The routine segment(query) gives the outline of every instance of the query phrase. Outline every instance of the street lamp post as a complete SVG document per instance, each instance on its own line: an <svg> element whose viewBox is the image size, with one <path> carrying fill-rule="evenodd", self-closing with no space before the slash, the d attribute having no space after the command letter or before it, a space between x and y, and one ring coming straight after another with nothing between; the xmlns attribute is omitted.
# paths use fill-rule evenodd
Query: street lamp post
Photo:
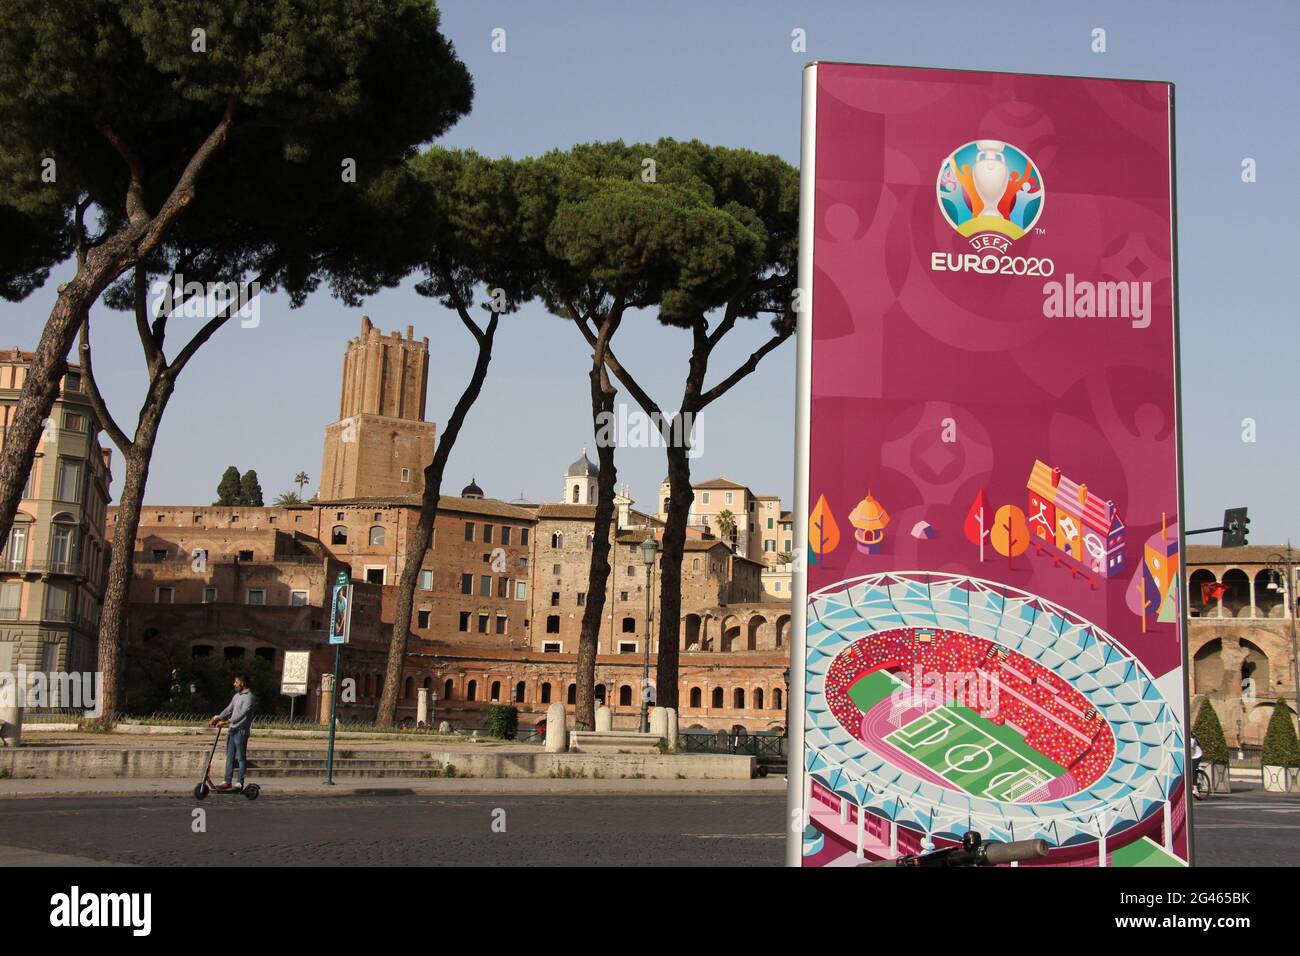
<svg viewBox="0 0 1300 956"><path fill-rule="evenodd" d="M1291 545L1288 541L1285 553L1276 552L1268 556L1268 569L1278 575L1284 574L1281 568L1285 568L1285 579L1282 586L1283 596L1291 623L1290 625L1292 652L1293 701L1300 707L1300 655L1297 651L1296 606L1294 591L1295 580ZM1275 587L1277 582L1270 582L1270 587Z"/></svg>
<svg viewBox="0 0 1300 956"><path fill-rule="evenodd" d="M640 544L642 558L646 568L646 616L643 655L643 679L641 689L641 706L640 729L643 734L649 732L648 717L649 662L651 629L653 570L658 549L652 533Z"/></svg>

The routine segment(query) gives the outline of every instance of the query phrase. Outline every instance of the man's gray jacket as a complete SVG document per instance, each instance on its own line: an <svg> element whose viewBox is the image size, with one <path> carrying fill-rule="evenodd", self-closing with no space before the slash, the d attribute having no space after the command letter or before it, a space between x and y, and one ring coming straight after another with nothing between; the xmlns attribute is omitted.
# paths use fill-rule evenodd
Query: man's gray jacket
<svg viewBox="0 0 1300 956"><path fill-rule="evenodd" d="M246 689L236 692L227 706L218 716L221 720L230 720L229 730L231 733L250 730L255 700L251 690Z"/></svg>

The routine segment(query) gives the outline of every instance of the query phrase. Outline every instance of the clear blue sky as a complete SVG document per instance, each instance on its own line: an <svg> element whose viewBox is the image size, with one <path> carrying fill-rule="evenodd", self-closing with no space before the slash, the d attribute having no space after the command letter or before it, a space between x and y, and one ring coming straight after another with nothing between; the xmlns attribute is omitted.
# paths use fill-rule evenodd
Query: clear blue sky
<svg viewBox="0 0 1300 956"><path fill-rule="evenodd" d="M1216 524L1224 506L1250 505L1254 542L1300 541L1300 528L1289 492L1300 469L1295 402L1300 339L1295 332L1295 224L1300 221L1300 192L1291 187L1300 146L1300 5L1293 2L1091 2L1087 4L1006 2L660 2L644 4L565 0L536 3L442 0L444 28L475 78L474 109L442 141L496 155L523 156L592 139L652 140L665 135L770 151L798 164L801 67L812 59L1171 80L1177 84L1179 236L1188 527ZM268 497L288 488L299 469L319 478L322 428L336 417L343 342L358 331L363 310L384 330L412 325L432 342L429 418L442 422L464 383L472 353L469 339L454 318L406 288L375 297L361 310L345 309L322 294L297 311L278 297L264 297L259 329L225 328L184 374L162 430L147 497L152 503L208 503L226 464L257 469ZM490 496L554 501L561 494L563 470L591 440L585 349L571 326L530 308L505 323L485 389L451 458L445 490L455 492L474 474ZM723 474L789 501L792 493L793 343L789 343L710 411L694 473L701 479ZM133 422L144 382L142 358L125 316L99 309L95 348L110 403L122 419ZM646 320L624 324L619 347L662 403L676 402L687 352L687 337ZM25 303L5 306L0 346L33 347L66 267ZM621 451L618 468L640 503L649 508L665 471L661 450ZM722 364L736 364L762 340L764 328L737 331ZM1241 442L1241 421L1249 416L1259 424L1256 444ZM1240 182L1242 158L1258 161L1258 183ZM1091 30L1106 29L1108 52L1091 53ZM806 30L807 51L791 52L791 30ZM491 52L492 30L506 30L507 52Z"/></svg>

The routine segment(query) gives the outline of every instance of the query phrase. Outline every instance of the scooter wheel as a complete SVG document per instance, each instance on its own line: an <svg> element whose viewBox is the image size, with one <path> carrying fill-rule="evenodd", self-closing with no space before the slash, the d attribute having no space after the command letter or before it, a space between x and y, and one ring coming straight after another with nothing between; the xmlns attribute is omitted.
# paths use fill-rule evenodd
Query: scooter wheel
<svg viewBox="0 0 1300 956"><path fill-rule="evenodd" d="M256 800L260 795L260 786L257 784L251 784L244 787L242 792L245 797L250 800Z"/></svg>
<svg viewBox="0 0 1300 956"><path fill-rule="evenodd" d="M195 798L199 800L204 800L210 791L207 785L201 782L200 784L196 785L193 791Z"/></svg>

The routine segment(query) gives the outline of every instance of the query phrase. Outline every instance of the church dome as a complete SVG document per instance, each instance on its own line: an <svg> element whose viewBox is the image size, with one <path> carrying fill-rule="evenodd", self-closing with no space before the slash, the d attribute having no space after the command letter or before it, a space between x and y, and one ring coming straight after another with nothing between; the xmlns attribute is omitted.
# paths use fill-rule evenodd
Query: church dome
<svg viewBox="0 0 1300 956"><path fill-rule="evenodd" d="M587 456L585 447L582 456L576 461L570 465L566 472L566 477L596 477L598 474L598 468Z"/></svg>
<svg viewBox="0 0 1300 956"><path fill-rule="evenodd" d="M461 497L465 498L480 499L484 497L483 489L477 485L476 480L472 478L470 484L461 490Z"/></svg>

